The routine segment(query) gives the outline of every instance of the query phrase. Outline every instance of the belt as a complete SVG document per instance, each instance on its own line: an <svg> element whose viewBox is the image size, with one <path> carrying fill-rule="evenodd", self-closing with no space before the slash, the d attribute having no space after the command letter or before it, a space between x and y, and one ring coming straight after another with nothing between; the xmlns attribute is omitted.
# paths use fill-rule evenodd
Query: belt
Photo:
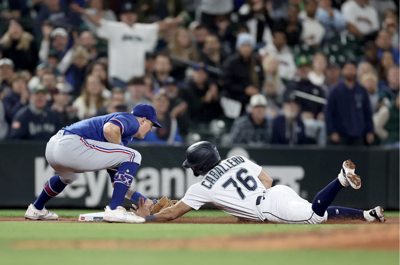
<svg viewBox="0 0 400 265"><path fill-rule="evenodd" d="M266 199L262 196L258 196L256 200L256 206L260 205L261 201L262 200Z"/></svg>

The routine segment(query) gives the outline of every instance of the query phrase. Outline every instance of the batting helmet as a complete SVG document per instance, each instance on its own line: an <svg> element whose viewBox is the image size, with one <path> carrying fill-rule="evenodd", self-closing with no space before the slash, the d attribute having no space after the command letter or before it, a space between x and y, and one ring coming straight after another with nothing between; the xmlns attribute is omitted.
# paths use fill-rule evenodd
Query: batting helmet
<svg viewBox="0 0 400 265"><path fill-rule="evenodd" d="M201 141L192 145L187 149L186 154L186 159L183 164L183 167L188 168L192 168L195 176L199 176L200 175L205 174L221 161L221 158L215 145L209 142L205 141Z"/></svg>

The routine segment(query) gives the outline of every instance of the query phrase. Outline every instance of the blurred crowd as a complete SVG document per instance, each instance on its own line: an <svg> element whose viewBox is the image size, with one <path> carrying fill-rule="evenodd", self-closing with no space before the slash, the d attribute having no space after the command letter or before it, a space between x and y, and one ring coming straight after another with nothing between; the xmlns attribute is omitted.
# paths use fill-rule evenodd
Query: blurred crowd
<svg viewBox="0 0 400 265"><path fill-rule="evenodd" d="M372 145L399 146L399 1L388 0L152 0L0 0L0 140L26 139L46 141L60 129L77 121L115 112L130 112L135 105L142 103L152 104L157 112L157 120L164 128L156 128L142 140L136 140L134 144L149 143L167 145L189 144L201 140L208 140L219 144L260 146L267 145Z"/></svg>

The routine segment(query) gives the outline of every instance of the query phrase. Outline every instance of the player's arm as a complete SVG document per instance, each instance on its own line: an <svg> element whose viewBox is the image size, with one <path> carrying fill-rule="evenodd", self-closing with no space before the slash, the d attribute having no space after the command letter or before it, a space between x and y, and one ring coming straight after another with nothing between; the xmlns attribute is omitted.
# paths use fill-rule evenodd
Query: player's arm
<svg viewBox="0 0 400 265"><path fill-rule="evenodd" d="M171 20L164 20L156 22L158 25L159 31L163 31L171 27L176 26L184 22L184 20L181 16L177 16L177 17Z"/></svg>
<svg viewBox="0 0 400 265"><path fill-rule="evenodd" d="M261 171L261 172L259 176L258 177L265 187L267 189L271 188L273 181L273 180L267 173L262 170Z"/></svg>
<svg viewBox="0 0 400 265"><path fill-rule="evenodd" d="M186 204L184 202L180 201L174 205L163 210L156 214L152 215L150 215L150 208L145 206L144 203L143 198L139 198L139 207L135 212L137 215L142 217L146 219L146 221L160 222L169 221L176 219L182 216L186 213L193 209L192 208Z"/></svg>
<svg viewBox="0 0 400 265"><path fill-rule="evenodd" d="M104 136L108 142L118 144L122 143L121 142L121 128L118 126L112 123L108 122L103 127L103 132Z"/></svg>

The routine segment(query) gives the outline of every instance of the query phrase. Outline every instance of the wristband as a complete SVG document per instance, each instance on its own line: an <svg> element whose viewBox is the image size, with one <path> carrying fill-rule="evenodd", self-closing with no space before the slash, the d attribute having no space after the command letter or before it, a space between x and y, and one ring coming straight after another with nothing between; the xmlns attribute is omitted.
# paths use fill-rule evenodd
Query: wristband
<svg viewBox="0 0 400 265"><path fill-rule="evenodd" d="M150 221L155 222L156 220L154 213L153 215L146 216L145 220L148 221Z"/></svg>

